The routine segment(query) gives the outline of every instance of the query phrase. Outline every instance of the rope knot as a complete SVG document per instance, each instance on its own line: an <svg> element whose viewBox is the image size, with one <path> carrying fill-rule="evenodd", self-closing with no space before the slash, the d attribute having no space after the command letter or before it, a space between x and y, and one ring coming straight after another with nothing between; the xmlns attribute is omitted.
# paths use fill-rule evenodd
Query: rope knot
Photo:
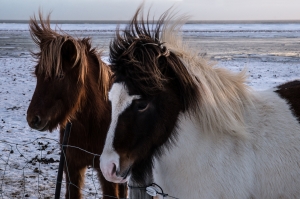
<svg viewBox="0 0 300 199"><path fill-rule="evenodd" d="M160 43L157 45L160 47L161 51L161 56L163 56L168 57L170 54L170 52L168 48L164 45L166 43L164 42Z"/></svg>
<svg viewBox="0 0 300 199"><path fill-rule="evenodd" d="M169 194L164 193L163 189L158 184L154 183L153 183L149 185L144 187L136 187L129 185L127 186L131 189L136 189L145 190L148 195L149 193L149 195L154 197L158 195L160 195L164 198L168 197L176 199L180 199L173 196L167 195Z"/></svg>
<svg viewBox="0 0 300 199"><path fill-rule="evenodd" d="M168 57L170 54L170 52L168 48L164 45L163 45L165 42L161 43L157 43L159 44L153 43L146 43L142 44L143 46L147 45L151 45L158 46L161 50L161 54L157 57L163 56Z"/></svg>
<svg viewBox="0 0 300 199"><path fill-rule="evenodd" d="M162 45L160 47L162 51L162 56L168 57L170 55L170 51L169 50L166 46Z"/></svg>

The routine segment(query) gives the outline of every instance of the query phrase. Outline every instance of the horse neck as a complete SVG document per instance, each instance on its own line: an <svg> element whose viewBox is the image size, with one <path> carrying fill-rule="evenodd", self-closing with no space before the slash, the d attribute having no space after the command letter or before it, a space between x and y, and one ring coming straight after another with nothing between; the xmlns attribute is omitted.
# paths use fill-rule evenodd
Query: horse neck
<svg viewBox="0 0 300 199"><path fill-rule="evenodd" d="M110 81L111 73L107 65L100 60L99 59L99 63L95 63L92 58L88 58L88 68L85 81L85 90L84 99L82 99L80 110L76 114L76 118L84 127L92 129L97 129L106 132L108 128L110 121L110 105L108 99L108 90L110 86Z"/></svg>
<svg viewBox="0 0 300 199"><path fill-rule="evenodd" d="M201 93L205 93L205 95L201 95L201 99L199 101L199 109L196 111L200 122L201 132L208 133L213 136L218 136L223 133L242 137L246 136L245 131L244 114L253 104L253 97L248 86L245 83L246 76L244 71L236 73L220 68L209 68L202 69L205 73L198 72L201 82L199 88Z"/></svg>

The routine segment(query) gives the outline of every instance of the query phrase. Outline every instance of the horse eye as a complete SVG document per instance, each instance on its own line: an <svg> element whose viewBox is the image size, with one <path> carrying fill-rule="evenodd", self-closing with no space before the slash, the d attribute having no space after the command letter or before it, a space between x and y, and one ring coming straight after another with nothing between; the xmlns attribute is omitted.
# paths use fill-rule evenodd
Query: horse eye
<svg viewBox="0 0 300 199"><path fill-rule="evenodd" d="M145 111L148 107L149 103L145 101L141 101L143 102L139 102L137 105L137 109L140 113L141 112Z"/></svg>

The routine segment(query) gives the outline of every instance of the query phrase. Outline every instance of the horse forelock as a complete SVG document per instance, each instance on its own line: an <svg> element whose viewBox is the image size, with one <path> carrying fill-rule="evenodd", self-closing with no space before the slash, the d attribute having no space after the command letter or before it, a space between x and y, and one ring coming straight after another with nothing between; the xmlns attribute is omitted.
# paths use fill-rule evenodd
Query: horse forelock
<svg viewBox="0 0 300 199"><path fill-rule="evenodd" d="M132 83L139 87L138 90L148 93L155 94L163 89L163 83L166 79L165 78L159 69L159 67L156 62L156 57L160 55L159 40L159 36L152 32L151 32L149 24L146 24L144 21L138 22L138 15L140 10L138 10L131 23L126 28L123 32L123 35L121 35L119 28L116 33L116 38L112 42L110 46L110 61L112 65L112 69L117 79L118 79L118 76L124 76L127 78L129 78ZM159 31L159 29L155 30L152 29L152 31L157 32Z"/></svg>
<svg viewBox="0 0 300 199"><path fill-rule="evenodd" d="M170 10L166 11L159 19L157 22L149 21L149 14L147 20L144 20L142 11L141 13L142 6L137 11L129 25L123 31L117 30L115 39L110 43L110 58L111 68L116 79L124 79L134 86L137 91L145 95L154 95L163 91L166 89L166 83L175 80L177 83L172 86L178 87L181 96L186 96L182 97L183 107L183 111L190 109L195 105L199 94L195 82L181 61L179 56L168 49L165 41L161 39L171 17ZM170 75L171 72L175 75Z"/></svg>

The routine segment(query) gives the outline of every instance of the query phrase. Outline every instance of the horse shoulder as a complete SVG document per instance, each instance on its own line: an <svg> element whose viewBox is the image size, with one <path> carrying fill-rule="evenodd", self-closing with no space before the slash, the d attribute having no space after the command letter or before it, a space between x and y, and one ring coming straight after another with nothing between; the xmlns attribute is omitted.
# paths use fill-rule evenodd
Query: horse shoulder
<svg viewBox="0 0 300 199"><path fill-rule="evenodd" d="M282 193L289 193L285 196L291 197L296 194L300 194L298 188L300 185L300 126L297 120L291 111L288 103L272 90L257 93L254 99L254 105L248 108L245 114L246 125L249 137L243 139L228 135L220 135L220 137L211 136L200 131L197 120L183 114L179 116L178 123L176 144L166 151L162 158L155 160L154 173L155 182L160 183L166 193L181 198L196 198L200 196L207 198L219 197L228 198L248 198L252 196L260 198L270 198L270 195L264 190L273 190L271 198L277 198ZM287 188L282 182L289 185ZM277 179L280 175L281 179ZM181 189L177 187L185 187ZM237 192L233 190L240 190Z"/></svg>
<svg viewBox="0 0 300 199"><path fill-rule="evenodd" d="M247 198L249 188L252 182L251 175L253 173L251 164L252 164L254 157L253 153L247 150L244 145L237 140L233 141L226 136L221 134L219 138L202 133L197 125L198 121L186 115L180 114L178 122L178 131L176 143L170 150L166 150L162 158L156 159L153 173L155 182L164 188L164 192L176 197L181 198ZM236 187L240 192L235 194L235 191L228 187ZM235 181L229 180L234 176ZM248 154L246 155L242 154L242 151Z"/></svg>

